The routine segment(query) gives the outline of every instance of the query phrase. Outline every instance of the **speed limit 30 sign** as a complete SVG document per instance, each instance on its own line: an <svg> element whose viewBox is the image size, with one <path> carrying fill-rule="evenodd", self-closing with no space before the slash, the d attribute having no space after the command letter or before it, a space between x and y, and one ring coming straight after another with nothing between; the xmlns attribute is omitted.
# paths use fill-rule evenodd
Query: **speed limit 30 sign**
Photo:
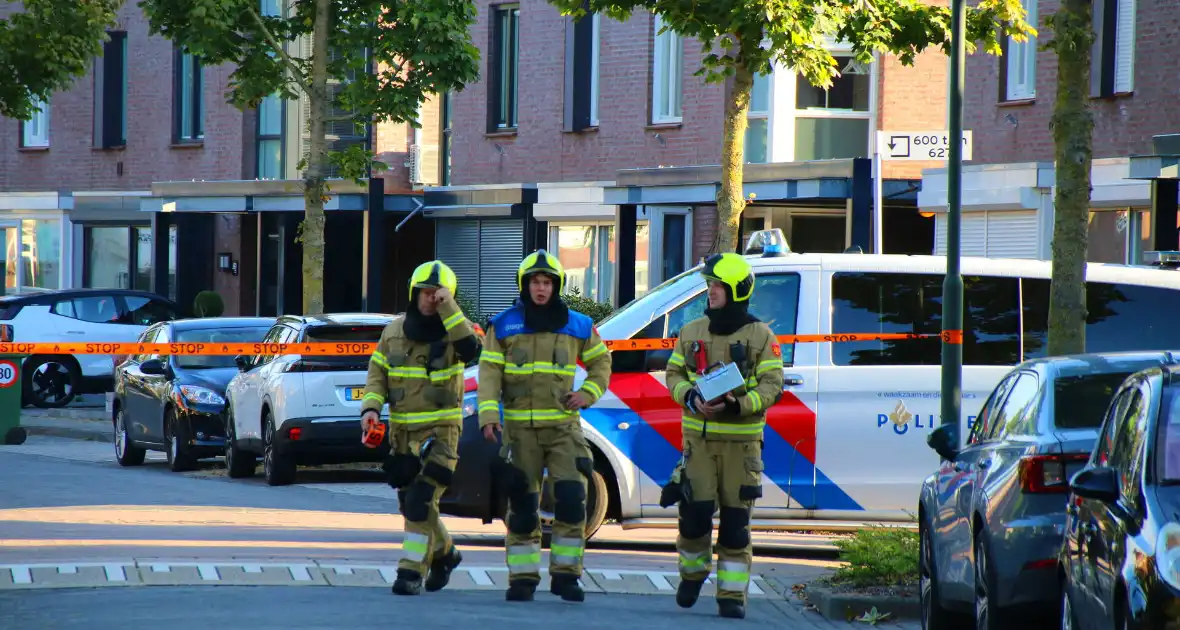
<svg viewBox="0 0 1180 630"><path fill-rule="evenodd" d="M949 134L946 130L917 132L907 131L878 131L876 151L882 160L893 161L944 161L949 159ZM964 130L961 140L963 161L972 160L972 131Z"/></svg>
<svg viewBox="0 0 1180 630"><path fill-rule="evenodd" d="M7 388L12 386L17 382L18 368L14 362L8 360L0 360L0 388Z"/></svg>

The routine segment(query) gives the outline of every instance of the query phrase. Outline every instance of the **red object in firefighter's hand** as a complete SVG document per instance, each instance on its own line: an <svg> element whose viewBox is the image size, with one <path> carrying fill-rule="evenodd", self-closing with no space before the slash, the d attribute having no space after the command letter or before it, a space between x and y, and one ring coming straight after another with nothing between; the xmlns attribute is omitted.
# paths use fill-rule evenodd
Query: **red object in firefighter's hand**
<svg viewBox="0 0 1180 630"><path fill-rule="evenodd" d="M368 429L363 432L362 439L362 443L369 448L376 448L380 446L384 440L386 432L386 427L384 423L378 420L371 423Z"/></svg>

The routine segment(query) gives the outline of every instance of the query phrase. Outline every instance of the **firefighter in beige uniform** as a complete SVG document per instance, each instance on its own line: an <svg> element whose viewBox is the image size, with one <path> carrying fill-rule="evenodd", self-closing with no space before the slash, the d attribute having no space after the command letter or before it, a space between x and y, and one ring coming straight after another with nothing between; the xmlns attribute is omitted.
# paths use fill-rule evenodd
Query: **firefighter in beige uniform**
<svg viewBox="0 0 1180 630"><path fill-rule="evenodd" d="M399 505L405 520L404 551L392 590L397 595L416 595L422 592L424 572L430 569L424 585L428 592L443 589L462 558L439 516L439 500L450 482L459 457L457 453L462 423L463 369L476 355L479 347L473 329L454 299L458 279L452 270L438 260L420 265L410 278L411 305L404 317L393 320L383 332L369 365L368 379L362 404L362 422L366 431L372 422L380 422L379 412L387 401L390 406L390 436L391 456L386 465L390 485L398 489Z"/></svg>
<svg viewBox="0 0 1180 630"><path fill-rule="evenodd" d="M664 492L673 495L660 503L679 502L679 571L682 579L677 592L677 604L686 608L693 606L711 569L713 516L719 506L717 589L716 596L721 617L744 618L752 558L750 518L755 499L761 498L762 444L766 410L781 399L783 383L781 349L770 328L747 311L755 280L752 268L742 256L728 252L707 258L702 274L708 282L708 307L706 316L685 324L667 367L666 384L675 401L683 407L683 462ZM746 383L738 390L712 401L704 400L693 383L712 366L732 362L739 368Z"/></svg>
<svg viewBox="0 0 1180 630"><path fill-rule="evenodd" d="M587 479L593 472L592 454L582 431L579 410L597 402L609 384L611 354L587 316L569 309L559 296L564 284L564 271L558 260L543 249L526 257L518 269L517 281L520 297L515 305L494 318L488 326L480 359L478 405L481 428L486 439L494 442L501 425L500 403L503 399L504 438L498 475L504 485L508 500L506 550L509 579L507 601L530 601L540 580L541 540L539 501L545 468L553 481L554 513L550 558L551 592L567 601L584 601L584 592L577 580L582 576L585 533ZM578 359L586 365L587 377L577 392L573 389Z"/></svg>

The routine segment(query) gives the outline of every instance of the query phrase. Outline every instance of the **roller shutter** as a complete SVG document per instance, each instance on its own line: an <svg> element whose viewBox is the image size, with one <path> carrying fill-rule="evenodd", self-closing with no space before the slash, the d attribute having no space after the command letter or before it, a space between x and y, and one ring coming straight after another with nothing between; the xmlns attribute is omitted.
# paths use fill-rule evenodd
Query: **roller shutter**
<svg viewBox="0 0 1180 630"><path fill-rule="evenodd" d="M995 258L1037 258L1038 244L1038 232L1037 211L993 211L964 213L961 228L961 241L962 255ZM945 255L947 218L943 212L936 216L935 255Z"/></svg>

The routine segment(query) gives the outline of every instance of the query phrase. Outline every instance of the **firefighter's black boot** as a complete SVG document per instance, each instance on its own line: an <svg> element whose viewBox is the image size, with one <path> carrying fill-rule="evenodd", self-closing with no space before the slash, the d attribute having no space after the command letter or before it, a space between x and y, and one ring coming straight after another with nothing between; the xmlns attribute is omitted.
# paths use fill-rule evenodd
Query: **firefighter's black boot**
<svg viewBox="0 0 1180 630"><path fill-rule="evenodd" d="M419 572L411 570L398 568L397 577L391 589L393 594L400 595L420 595L422 592L422 578Z"/></svg>
<svg viewBox="0 0 1180 630"><path fill-rule="evenodd" d="M429 592L435 592L444 588L449 582L450 576L453 571L462 561L462 555L453 545L446 555L437 558L432 561L427 578L425 582L425 589Z"/></svg>
<svg viewBox="0 0 1180 630"><path fill-rule="evenodd" d="M523 580L511 581L506 593L506 601L533 601L537 583L535 582Z"/></svg>
<svg viewBox="0 0 1180 630"><path fill-rule="evenodd" d="M704 584L704 580L693 580L681 579L677 590L676 599L678 605L683 608L690 608L694 606L698 599L701 591Z"/></svg>
<svg viewBox="0 0 1180 630"><path fill-rule="evenodd" d="M718 602L719 615L724 618L745 619L745 607L740 601L733 599L719 599Z"/></svg>
<svg viewBox="0 0 1180 630"><path fill-rule="evenodd" d="M585 599L585 594L583 589L578 582L577 576L565 574L551 574L551 585L550 590L552 594L559 596L565 601L576 602L583 602Z"/></svg>

